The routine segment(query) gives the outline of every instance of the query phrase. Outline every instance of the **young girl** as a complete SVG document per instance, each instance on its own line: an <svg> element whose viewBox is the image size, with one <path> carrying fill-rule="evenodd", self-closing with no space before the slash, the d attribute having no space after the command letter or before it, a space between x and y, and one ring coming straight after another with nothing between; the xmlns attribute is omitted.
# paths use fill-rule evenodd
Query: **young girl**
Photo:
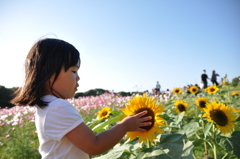
<svg viewBox="0 0 240 159"><path fill-rule="evenodd" d="M147 112L145 111L125 118L111 129L96 135L94 133L91 129L86 126L80 114L76 111L75 107L66 100L64 99L72 98L77 90L79 79L78 71L81 62L78 50L72 45L62 40L56 39L47 39L49 38L40 40L32 47L25 60L25 81L23 87L19 88L14 99L12 101L14 104L23 106L25 105L36 106L37 110L35 116L35 122L40 145L39 147L39 151L43 159L64 158L73 158L87 159L92 155L98 155L110 149L121 140L127 131L145 131L142 127L153 124L147 120L151 120L151 116L143 117Z"/></svg>

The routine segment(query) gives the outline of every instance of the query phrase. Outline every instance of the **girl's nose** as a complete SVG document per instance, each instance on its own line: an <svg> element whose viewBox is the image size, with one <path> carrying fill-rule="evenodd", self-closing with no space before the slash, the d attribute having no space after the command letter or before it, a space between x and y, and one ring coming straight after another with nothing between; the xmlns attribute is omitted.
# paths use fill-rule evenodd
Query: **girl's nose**
<svg viewBox="0 0 240 159"><path fill-rule="evenodd" d="M77 81L81 80L80 79L79 75L77 75Z"/></svg>

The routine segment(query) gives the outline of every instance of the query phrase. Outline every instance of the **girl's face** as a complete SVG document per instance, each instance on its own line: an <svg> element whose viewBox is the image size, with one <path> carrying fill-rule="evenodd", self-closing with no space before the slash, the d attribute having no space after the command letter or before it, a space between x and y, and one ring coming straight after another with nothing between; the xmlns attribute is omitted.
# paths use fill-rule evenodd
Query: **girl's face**
<svg viewBox="0 0 240 159"><path fill-rule="evenodd" d="M51 86L53 81L54 81L55 73L50 79L50 80L45 83L45 90L44 94L47 95L54 95L60 98L65 99L71 98L74 97L76 90L77 92L77 87L79 86L77 82L81 79L80 78L78 74L78 70L80 66L79 61L78 64L79 65L70 67L65 73L65 70L63 66L62 68L59 75L54 83L52 87L52 93L49 86Z"/></svg>

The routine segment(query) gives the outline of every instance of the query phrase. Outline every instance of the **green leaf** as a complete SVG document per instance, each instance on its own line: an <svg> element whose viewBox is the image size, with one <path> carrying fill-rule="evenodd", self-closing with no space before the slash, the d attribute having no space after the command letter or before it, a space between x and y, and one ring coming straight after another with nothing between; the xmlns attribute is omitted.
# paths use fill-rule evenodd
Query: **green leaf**
<svg viewBox="0 0 240 159"><path fill-rule="evenodd" d="M232 133L231 138L223 137L221 139L219 143L220 146L224 148L227 152L232 151L233 151L234 154L239 158L240 158L240 150L239 152L240 148L240 131L236 131Z"/></svg>
<svg viewBox="0 0 240 159"><path fill-rule="evenodd" d="M162 150L172 159L179 159L177 158L186 159L192 159L193 148L193 144L191 141L187 141L187 138L185 134L184 135L180 134L170 134L168 135L162 135L161 139L162 138L163 138L157 146L158 148Z"/></svg>
<svg viewBox="0 0 240 159"><path fill-rule="evenodd" d="M213 122L209 122L205 125L204 129L203 134L204 132L204 138L206 138L213 124Z"/></svg>
<svg viewBox="0 0 240 159"><path fill-rule="evenodd" d="M100 121L102 120L94 119L92 121L87 123L88 127L92 129L94 127L98 124L102 122Z"/></svg>
<svg viewBox="0 0 240 159"><path fill-rule="evenodd" d="M120 115L118 116L117 116L108 120L105 122L99 124L95 126L92 130L96 132L99 132L104 130L104 127L108 125L121 120L124 116L125 115Z"/></svg>
<svg viewBox="0 0 240 159"><path fill-rule="evenodd" d="M117 159L117 158L121 157L121 156L124 152L126 149L128 152L131 145L126 144L124 145L115 147L106 154L98 157L92 158L95 159Z"/></svg>
<svg viewBox="0 0 240 159"><path fill-rule="evenodd" d="M182 120L185 114L185 112L181 112L183 113L178 114L175 119L175 122L174 122L176 125L180 123Z"/></svg>
<svg viewBox="0 0 240 159"><path fill-rule="evenodd" d="M186 137L185 133L184 135L182 134L161 134L160 143L160 144L169 143L173 143L180 142L180 144L185 137L186 139Z"/></svg>
<svg viewBox="0 0 240 159"><path fill-rule="evenodd" d="M124 113L120 112L122 111L114 110L114 112L113 110L111 114L115 116L117 116Z"/></svg>
<svg viewBox="0 0 240 159"><path fill-rule="evenodd" d="M234 121L235 122L239 122L240 120L240 116Z"/></svg>
<svg viewBox="0 0 240 159"><path fill-rule="evenodd" d="M147 148L145 149L136 156L136 159L172 159L167 153L158 147L155 147L151 148Z"/></svg>
<svg viewBox="0 0 240 159"><path fill-rule="evenodd" d="M230 86L234 87L237 87L238 85L238 83L233 84Z"/></svg>
<svg viewBox="0 0 240 159"><path fill-rule="evenodd" d="M188 137L190 137L196 133L196 132L200 127L198 122L191 122L189 123L185 125L184 125L183 129L178 131L178 133L183 134L185 133L187 136Z"/></svg>
<svg viewBox="0 0 240 159"><path fill-rule="evenodd" d="M194 147L196 147L201 146L202 148L202 145L205 141L202 139L198 139L193 142Z"/></svg>

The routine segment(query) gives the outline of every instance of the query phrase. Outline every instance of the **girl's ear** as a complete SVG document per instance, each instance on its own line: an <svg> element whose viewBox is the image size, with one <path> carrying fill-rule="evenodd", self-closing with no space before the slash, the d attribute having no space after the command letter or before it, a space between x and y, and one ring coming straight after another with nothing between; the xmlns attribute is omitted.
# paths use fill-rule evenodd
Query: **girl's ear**
<svg viewBox="0 0 240 159"><path fill-rule="evenodd" d="M52 91L51 92L52 83L50 79L48 79L43 85L43 90L42 91L43 95L53 94L51 93ZM51 78L52 78L52 77L51 76ZM54 79L54 78L53 77L53 79ZM52 81L53 81L53 80L52 79Z"/></svg>

